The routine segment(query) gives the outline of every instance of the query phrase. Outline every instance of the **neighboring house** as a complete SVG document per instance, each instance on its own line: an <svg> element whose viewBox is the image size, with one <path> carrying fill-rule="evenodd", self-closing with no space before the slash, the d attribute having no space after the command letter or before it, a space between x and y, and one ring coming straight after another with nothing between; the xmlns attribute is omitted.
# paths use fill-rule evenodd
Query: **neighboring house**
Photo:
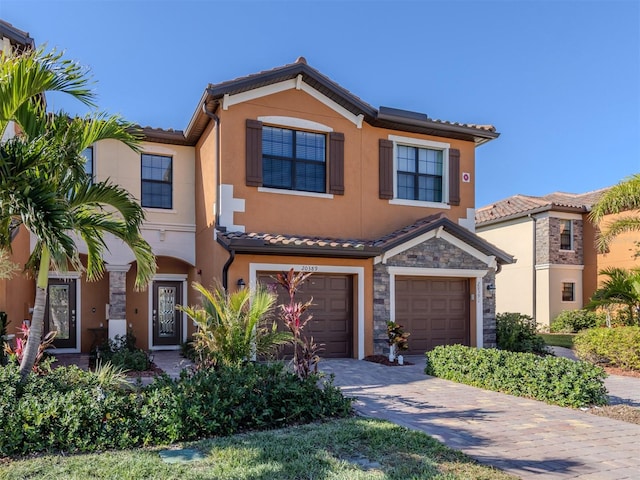
<svg viewBox="0 0 640 480"><path fill-rule="evenodd" d="M636 235L628 234L622 235L613 241L608 252L604 254L597 254L595 247L596 227L589 221L588 214L592 206L606 189L579 194L555 192L541 197L521 195L516 195L476 210L476 233L486 240L512 253L517 260L516 264L505 265L496 279L496 309L497 313L518 312L534 317L539 325L547 326L562 311L582 308L589 300L598 285L598 272L607 267L631 268L639 265L634 256Z"/></svg>
<svg viewBox="0 0 640 480"><path fill-rule="evenodd" d="M421 353L437 344L459 343L481 347L495 345L495 310L492 289L496 270L514 259L474 233L475 147L498 137L494 127L433 120L422 114L389 108L373 108L308 65L302 57L292 64L207 87L185 132L146 128L142 156L115 142L101 142L86 152L96 179L110 178L132 192L148 210L143 234L158 256L159 271L149 292L134 293L135 262L128 251L109 239L106 277L97 283L87 283L81 275L68 274L51 284L70 325L75 325L75 343L68 344L69 351L88 351L101 326L112 336L131 327L142 348L178 348L194 327L174 306L197 302L189 297L188 283L195 279L208 287L218 282L230 290L258 283L273 283L273 275L291 269L313 273L300 297L313 296L311 332L316 342L324 345L323 356L360 358L387 349L386 321L397 320L410 334L410 353ZM20 292L20 307L10 313L11 318L25 319L33 297L30 292ZM76 307L64 310L65 301Z"/></svg>

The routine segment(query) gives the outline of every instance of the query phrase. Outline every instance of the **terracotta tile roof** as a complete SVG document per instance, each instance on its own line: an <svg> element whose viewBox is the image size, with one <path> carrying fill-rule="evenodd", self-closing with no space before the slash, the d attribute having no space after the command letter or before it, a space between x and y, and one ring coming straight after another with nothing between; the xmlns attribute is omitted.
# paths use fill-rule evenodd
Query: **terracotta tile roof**
<svg viewBox="0 0 640 480"><path fill-rule="evenodd" d="M477 225L483 225L506 219L517 218L533 213L544 211L556 210L563 211L573 211L577 213L588 212L591 207L608 188L605 188L580 194L561 192L555 192L542 196L530 196L518 194L499 201L493 204L482 207L476 210L475 220Z"/></svg>
<svg viewBox="0 0 640 480"><path fill-rule="evenodd" d="M274 253L296 255L372 258L380 255L384 252L409 241L434 229L442 228L453 235L487 255L495 256L500 263L513 263L513 257L466 229L449 220L444 214L437 214L418 220L412 224L373 240L353 239L339 239L335 238L264 233L226 232L217 232L217 240L228 250L233 249L241 253Z"/></svg>

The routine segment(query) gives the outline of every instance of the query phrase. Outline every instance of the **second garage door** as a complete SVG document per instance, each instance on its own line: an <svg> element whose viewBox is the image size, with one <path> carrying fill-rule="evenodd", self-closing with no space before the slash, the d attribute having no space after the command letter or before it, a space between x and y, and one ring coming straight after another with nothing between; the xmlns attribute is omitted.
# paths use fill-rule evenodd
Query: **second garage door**
<svg viewBox="0 0 640 480"><path fill-rule="evenodd" d="M395 284L396 322L404 326L406 331L410 333L408 354L421 354L439 345L460 344L469 345L470 328L469 311L469 280L456 278L412 277L396 277Z"/></svg>
<svg viewBox="0 0 640 480"><path fill-rule="evenodd" d="M313 304L310 310L313 318L305 327L306 336L312 336L317 344L324 344L319 356L330 358L352 358L353 350L353 286L352 277L347 275L319 274L314 274L309 277L296 297L296 301L303 302L313 297ZM277 274L263 273L258 274L259 281L264 285L275 284L273 277ZM279 295L278 303L288 302L288 298L281 286L276 289Z"/></svg>

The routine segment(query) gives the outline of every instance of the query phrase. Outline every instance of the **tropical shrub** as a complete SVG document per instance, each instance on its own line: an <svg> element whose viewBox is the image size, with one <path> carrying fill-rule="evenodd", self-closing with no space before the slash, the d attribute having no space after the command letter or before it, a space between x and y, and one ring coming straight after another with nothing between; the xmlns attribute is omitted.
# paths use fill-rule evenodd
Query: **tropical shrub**
<svg viewBox="0 0 640 480"><path fill-rule="evenodd" d="M539 400L552 404L563 406L579 407L591 405L604 405L608 402L604 383L605 373L603 369L586 362L576 362L568 359L524 353L511 352L494 349L479 349L455 345L453 346L439 346L426 353L427 359L426 374L486 389Z"/></svg>
<svg viewBox="0 0 640 480"><path fill-rule="evenodd" d="M555 317L550 326L550 331L553 333L575 333L587 329L605 325L606 321L605 315L602 313L597 313L593 311L589 311L584 309L579 309L575 310L565 310Z"/></svg>
<svg viewBox="0 0 640 480"><path fill-rule="evenodd" d="M227 293L221 288L209 290L195 281L193 287L202 297L202 307L178 307L194 321L198 328L193 337L193 344L196 354L196 364L202 368L220 365L238 365L252 360L259 356L268 358L274 356L279 346L291 342L291 335L286 332L278 331L276 322L269 319L277 296L259 286L254 289L242 289L232 293Z"/></svg>
<svg viewBox="0 0 640 480"><path fill-rule="evenodd" d="M546 346L543 339L537 335L536 324L533 318L527 315L519 313L501 313L496 315L496 340L498 348L513 352L527 352L543 354L549 354L550 352Z"/></svg>
<svg viewBox="0 0 640 480"><path fill-rule="evenodd" d="M580 359L596 364L618 367L624 369L640 371L640 327L634 326L612 328L598 328L582 331L574 339L575 352Z"/></svg>
<svg viewBox="0 0 640 480"><path fill-rule="evenodd" d="M292 267L288 272L284 272L277 275L276 281L286 292L289 298L288 303L280 304L280 319L286 328L290 331L293 338L293 358L292 363L294 372L302 379L318 372L318 364L320 360L319 353L324 346L316 344L313 338L306 335L304 331L306 325L313 317L307 312L313 302L312 298L303 303L296 301L295 296L311 273L300 272L296 273Z"/></svg>
<svg viewBox="0 0 640 480"><path fill-rule="evenodd" d="M103 345L98 348L98 354L99 364L103 364L110 362L114 367L125 370L144 371L150 369L150 362L148 354L144 351L136 347L136 338L130 330L126 335L116 335L114 339L108 339Z"/></svg>
<svg viewBox="0 0 640 480"><path fill-rule="evenodd" d="M21 455L47 451L81 452L159 444L235 433L252 429L266 429L313 421L330 417L344 417L351 414L351 403L330 380L314 374L302 380L279 363L271 364L220 365L213 369L202 369L175 381L165 376L156 378L149 386L134 390L128 384L123 388L122 377L112 366L99 373L86 372L74 367L60 367L45 375L30 374L22 385L17 366L14 361L0 371L0 456Z"/></svg>

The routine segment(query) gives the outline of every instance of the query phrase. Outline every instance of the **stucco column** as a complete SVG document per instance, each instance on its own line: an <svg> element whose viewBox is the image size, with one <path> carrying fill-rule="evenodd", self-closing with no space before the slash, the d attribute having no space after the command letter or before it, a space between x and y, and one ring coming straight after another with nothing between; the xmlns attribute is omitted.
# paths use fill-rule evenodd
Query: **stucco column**
<svg viewBox="0 0 640 480"><path fill-rule="evenodd" d="M105 267L109 274L109 295L108 322L109 338L113 339L117 335L126 335L127 330L126 311L126 275L130 268L131 264L123 265L117 265L107 264Z"/></svg>

